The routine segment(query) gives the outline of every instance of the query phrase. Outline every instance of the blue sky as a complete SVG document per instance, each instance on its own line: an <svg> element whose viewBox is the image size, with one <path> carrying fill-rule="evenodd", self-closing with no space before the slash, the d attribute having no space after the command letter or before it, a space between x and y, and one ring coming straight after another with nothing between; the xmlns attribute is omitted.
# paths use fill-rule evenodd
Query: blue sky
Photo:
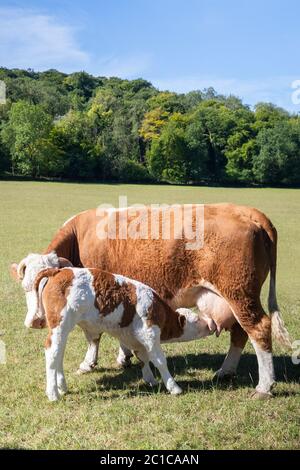
<svg viewBox="0 0 300 470"><path fill-rule="evenodd" d="M300 112L300 105L292 102L292 82L300 78L299 56L300 48L300 2L296 0L89 0L82 1L32 0L7 1L0 0L0 65L8 67L32 68L39 70L54 68L67 72L85 70L96 75L119 76L128 79L142 77L151 81L160 88L182 92L212 86L218 91L226 94L235 93L247 103L252 105L259 101L271 101L292 111Z"/></svg>

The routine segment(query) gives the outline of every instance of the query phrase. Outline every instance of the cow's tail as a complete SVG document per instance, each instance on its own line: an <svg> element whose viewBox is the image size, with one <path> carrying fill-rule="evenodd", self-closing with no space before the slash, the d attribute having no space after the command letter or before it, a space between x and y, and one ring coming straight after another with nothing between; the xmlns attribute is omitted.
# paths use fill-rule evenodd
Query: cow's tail
<svg viewBox="0 0 300 470"><path fill-rule="evenodd" d="M270 282L269 289L268 306L269 312L271 316L271 324L272 334L275 340L284 347L291 349L292 347L291 340L288 332L285 326L278 306L276 294L276 275L277 253L277 233L275 228L272 225L267 231L270 242Z"/></svg>

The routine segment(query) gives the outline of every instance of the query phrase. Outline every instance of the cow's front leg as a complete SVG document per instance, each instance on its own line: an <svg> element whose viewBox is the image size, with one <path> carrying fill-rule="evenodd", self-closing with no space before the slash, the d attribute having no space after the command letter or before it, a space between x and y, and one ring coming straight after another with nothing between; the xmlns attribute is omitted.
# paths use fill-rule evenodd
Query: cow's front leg
<svg viewBox="0 0 300 470"><path fill-rule="evenodd" d="M81 363L77 372L79 375L89 373L94 371L98 363L99 344L102 334L101 332L97 338L93 337L89 332L84 329L83 329L86 337L89 344L87 352L84 361Z"/></svg>
<svg viewBox="0 0 300 470"><path fill-rule="evenodd" d="M131 364L131 358L133 355L133 354L124 344L120 343L119 352L117 359L117 361L118 365L125 368L130 366Z"/></svg>
<svg viewBox="0 0 300 470"><path fill-rule="evenodd" d="M228 352L220 369L215 374L216 379L220 380L235 376L236 374L238 365L244 348L248 339L248 335L242 328L238 323L235 323L231 330L231 341L230 348Z"/></svg>

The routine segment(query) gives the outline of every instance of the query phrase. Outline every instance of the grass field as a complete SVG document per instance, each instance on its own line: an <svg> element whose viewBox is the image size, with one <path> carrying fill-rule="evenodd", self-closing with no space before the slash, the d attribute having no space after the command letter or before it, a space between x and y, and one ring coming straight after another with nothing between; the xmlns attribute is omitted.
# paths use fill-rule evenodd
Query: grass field
<svg viewBox="0 0 300 470"><path fill-rule="evenodd" d="M300 340L300 191L277 189L230 189L157 186L70 184L27 182L0 182L1 223L0 228L0 326L7 349L7 365L0 365L0 448L77 449L97 448L110 449L241 449L300 448L300 365L293 365L290 356L275 347L275 365L278 381L274 398L268 401L257 401L250 398L250 394L257 381L257 365L252 347L248 344L240 364L238 378L233 382L221 385L213 382L213 374L220 366L229 345L229 334L223 333L219 339L214 337L196 342L165 346L171 371L186 392L178 398L168 395L163 386L152 391L142 383L140 368L136 365L124 371L116 369L117 342L106 335L101 344L99 369L91 375L77 377L75 372L86 351L86 344L81 330L77 329L70 336L65 359L65 371L70 391L59 403L49 403L44 393L45 381L43 345L46 331L27 331L23 325L25 310L25 297L20 287L9 278L8 267L10 262L19 260L30 252L38 252L45 248L56 230L68 217L86 208L95 207L103 202L117 204L119 195L128 195L128 203L221 202L227 201L254 206L264 211L272 220L279 232L279 253L277 286L279 302L284 319L293 338Z"/></svg>

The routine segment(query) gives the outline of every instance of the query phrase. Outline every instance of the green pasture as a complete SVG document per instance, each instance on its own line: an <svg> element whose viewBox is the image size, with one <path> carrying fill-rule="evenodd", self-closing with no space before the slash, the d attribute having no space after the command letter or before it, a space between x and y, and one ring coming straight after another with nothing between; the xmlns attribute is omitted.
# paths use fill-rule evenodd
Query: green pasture
<svg viewBox="0 0 300 470"><path fill-rule="evenodd" d="M0 339L6 343L7 364L0 364L0 448L42 449L276 449L300 448L300 365L293 365L290 352L284 352L275 346L274 357L278 381L273 400L259 401L250 398L251 392L257 381L257 364L252 347L249 343L242 358L236 380L223 384L213 381L214 372L220 367L229 345L229 333L222 333L220 338L213 337L195 342L164 346L171 370L186 393L180 396L169 396L162 385L152 390L143 384L138 363L125 370L117 369L115 361L118 346L117 341L105 335L101 343L99 369L90 375L77 376L75 372L86 351L86 341L78 328L70 336L65 359L65 370L70 392L58 403L49 403L45 395L45 371L43 347L46 331L28 331L23 325L25 313L25 297L20 287L9 278L8 267L12 261L18 261L30 252L39 252L47 246L57 228L68 218L79 211L105 203L118 204L118 195L126 195L129 203L192 203L233 202L257 207L267 214L277 228L279 234L277 287L279 304L287 326L294 340L300 339L300 190L286 189L236 189L169 186L110 185L32 182L0 182ZM265 300L267 288L262 294Z"/></svg>

